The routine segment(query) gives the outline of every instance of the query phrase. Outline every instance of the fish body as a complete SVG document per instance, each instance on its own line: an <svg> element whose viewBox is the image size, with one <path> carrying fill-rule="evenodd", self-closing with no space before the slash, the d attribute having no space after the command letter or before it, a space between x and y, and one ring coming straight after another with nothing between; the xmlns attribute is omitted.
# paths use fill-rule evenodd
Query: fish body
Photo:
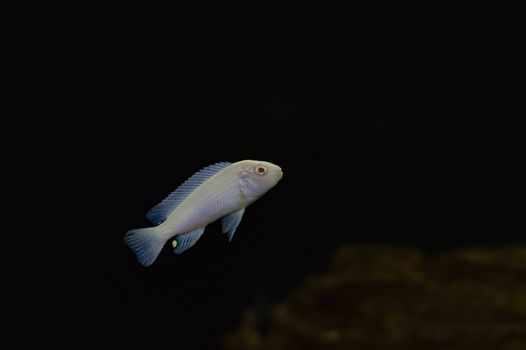
<svg viewBox="0 0 526 350"><path fill-rule="evenodd" d="M180 254L194 245L203 233L206 226L222 217L223 231L231 240L246 208L278 183L283 174L280 167L269 162L249 160L244 160L234 163L217 163L201 170L191 177L164 200L148 212L146 216L156 226L148 228L131 230L126 233L124 241L134 252L142 265L149 266L154 262L166 242L175 236L174 253Z"/></svg>

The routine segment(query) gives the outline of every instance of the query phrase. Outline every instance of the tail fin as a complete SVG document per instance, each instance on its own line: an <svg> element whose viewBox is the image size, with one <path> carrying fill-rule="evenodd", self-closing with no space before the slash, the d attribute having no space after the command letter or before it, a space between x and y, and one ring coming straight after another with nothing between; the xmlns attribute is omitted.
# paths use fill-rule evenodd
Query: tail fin
<svg viewBox="0 0 526 350"><path fill-rule="evenodd" d="M159 235L155 227L148 228L134 229L127 232L124 237L124 241L129 248L135 253L140 263L144 266L150 266L154 262L161 251L166 241L166 240Z"/></svg>

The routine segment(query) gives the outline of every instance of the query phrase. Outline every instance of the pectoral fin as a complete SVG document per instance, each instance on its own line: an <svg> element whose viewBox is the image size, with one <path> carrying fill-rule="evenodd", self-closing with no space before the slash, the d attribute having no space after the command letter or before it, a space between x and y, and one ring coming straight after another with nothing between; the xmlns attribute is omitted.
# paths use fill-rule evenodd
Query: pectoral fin
<svg viewBox="0 0 526 350"><path fill-rule="evenodd" d="M180 254L193 246L197 242L204 232L205 228L199 228L195 230L185 234L179 235L172 243L174 250L174 254Z"/></svg>
<svg viewBox="0 0 526 350"><path fill-rule="evenodd" d="M241 220L245 210L245 208L243 208L226 216L222 219L222 232L227 234L229 241L231 241L236 230Z"/></svg>

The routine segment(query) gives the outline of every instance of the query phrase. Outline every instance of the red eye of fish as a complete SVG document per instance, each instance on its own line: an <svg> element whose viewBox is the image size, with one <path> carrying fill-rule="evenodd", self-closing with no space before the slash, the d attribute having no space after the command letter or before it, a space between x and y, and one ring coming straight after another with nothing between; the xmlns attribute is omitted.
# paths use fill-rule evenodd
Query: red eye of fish
<svg viewBox="0 0 526 350"><path fill-rule="evenodd" d="M263 175L266 171L266 168L265 168L261 166L256 169L256 170L259 175Z"/></svg>

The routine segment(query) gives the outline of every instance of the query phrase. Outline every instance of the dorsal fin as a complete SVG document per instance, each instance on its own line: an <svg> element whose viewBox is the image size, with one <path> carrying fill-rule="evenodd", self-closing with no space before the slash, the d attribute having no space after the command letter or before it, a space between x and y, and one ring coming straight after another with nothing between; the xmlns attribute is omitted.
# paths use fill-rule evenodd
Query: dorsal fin
<svg viewBox="0 0 526 350"><path fill-rule="evenodd" d="M188 179L165 199L150 210L145 216L154 224L157 225L165 221L170 214L174 211L181 202L199 186L211 177L232 164L228 162L220 162L204 168L197 172Z"/></svg>

